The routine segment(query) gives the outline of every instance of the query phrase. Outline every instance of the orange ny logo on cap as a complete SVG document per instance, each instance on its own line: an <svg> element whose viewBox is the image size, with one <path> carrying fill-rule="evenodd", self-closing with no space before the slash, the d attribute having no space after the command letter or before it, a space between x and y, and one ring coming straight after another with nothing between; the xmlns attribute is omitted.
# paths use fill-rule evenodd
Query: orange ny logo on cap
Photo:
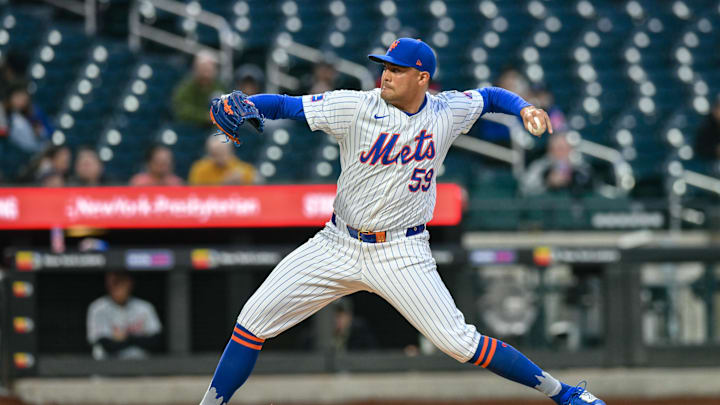
<svg viewBox="0 0 720 405"><path fill-rule="evenodd" d="M396 48L399 42L399 40L395 40L390 46L388 50L388 52L389 52Z"/></svg>

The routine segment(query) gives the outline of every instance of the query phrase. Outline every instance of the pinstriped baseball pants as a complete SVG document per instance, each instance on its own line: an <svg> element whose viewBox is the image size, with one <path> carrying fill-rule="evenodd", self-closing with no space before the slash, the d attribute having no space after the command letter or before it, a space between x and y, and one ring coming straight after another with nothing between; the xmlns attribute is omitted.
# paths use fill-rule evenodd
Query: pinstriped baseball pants
<svg viewBox="0 0 720 405"><path fill-rule="evenodd" d="M325 227L312 238L284 258L247 302L238 317L237 322L258 337L265 339L273 337L297 324L340 297L359 291L367 291L377 294L388 302L416 328L442 351L461 362L466 362L473 356L478 347L480 336L475 327L466 323L464 317L438 274L429 244L429 234L427 230L419 234L382 243L368 243L357 241L328 221Z"/></svg>

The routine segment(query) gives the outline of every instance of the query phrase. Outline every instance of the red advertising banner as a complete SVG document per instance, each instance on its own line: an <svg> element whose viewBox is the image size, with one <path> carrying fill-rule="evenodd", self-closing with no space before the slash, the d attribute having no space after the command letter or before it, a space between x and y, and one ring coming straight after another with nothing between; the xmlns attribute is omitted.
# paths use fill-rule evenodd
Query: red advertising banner
<svg viewBox="0 0 720 405"><path fill-rule="evenodd" d="M331 217L336 185L265 185L261 186L188 187L110 187L88 188L0 188L0 229L43 229L83 226L102 228L172 228L321 226ZM431 225L455 225L460 222L463 202L462 188L454 184L438 184L437 203Z"/></svg>

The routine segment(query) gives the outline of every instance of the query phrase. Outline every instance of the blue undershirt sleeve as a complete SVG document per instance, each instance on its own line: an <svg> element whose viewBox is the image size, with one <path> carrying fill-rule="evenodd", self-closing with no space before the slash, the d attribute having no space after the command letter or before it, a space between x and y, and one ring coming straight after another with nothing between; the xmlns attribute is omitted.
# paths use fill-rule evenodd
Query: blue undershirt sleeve
<svg viewBox="0 0 720 405"><path fill-rule="evenodd" d="M268 94L259 94L248 97L258 109L260 113L264 115L266 119L282 119L305 120L305 116L301 97L290 96L286 95Z"/></svg>
<svg viewBox="0 0 720 405"><path fill-rule="evenodd" d="M519 116L522 108L532 105L516 94L510 91L497 87L485 87L477 90L482 96L484 101L482 114L489 112L498 113L502 113Z"/></svg>

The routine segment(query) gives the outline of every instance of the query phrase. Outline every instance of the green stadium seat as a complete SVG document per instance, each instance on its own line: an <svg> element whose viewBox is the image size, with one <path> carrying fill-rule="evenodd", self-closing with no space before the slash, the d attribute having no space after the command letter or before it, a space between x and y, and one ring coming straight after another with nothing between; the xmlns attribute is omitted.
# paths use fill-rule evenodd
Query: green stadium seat
<svg viewBox="0 0 720 405"><path fill-rule="evenodd" d="M518 230L521 226L521 214L523 206L522 201L512 198L501 199L473 201L471 209L467 213L463 221L463 227L467 229L478 230L509 231Z"/></svg>
<svg viewBox="0 0 720 405"><path fill-rule="evenodd" d="M538 196L529 196L524 199L525 207L523 218L524 226L533 229L559 229L570 230L587 228L588 224L588 219L587 214L583 208L581 201L567 193L557 192Z"/></svg>

